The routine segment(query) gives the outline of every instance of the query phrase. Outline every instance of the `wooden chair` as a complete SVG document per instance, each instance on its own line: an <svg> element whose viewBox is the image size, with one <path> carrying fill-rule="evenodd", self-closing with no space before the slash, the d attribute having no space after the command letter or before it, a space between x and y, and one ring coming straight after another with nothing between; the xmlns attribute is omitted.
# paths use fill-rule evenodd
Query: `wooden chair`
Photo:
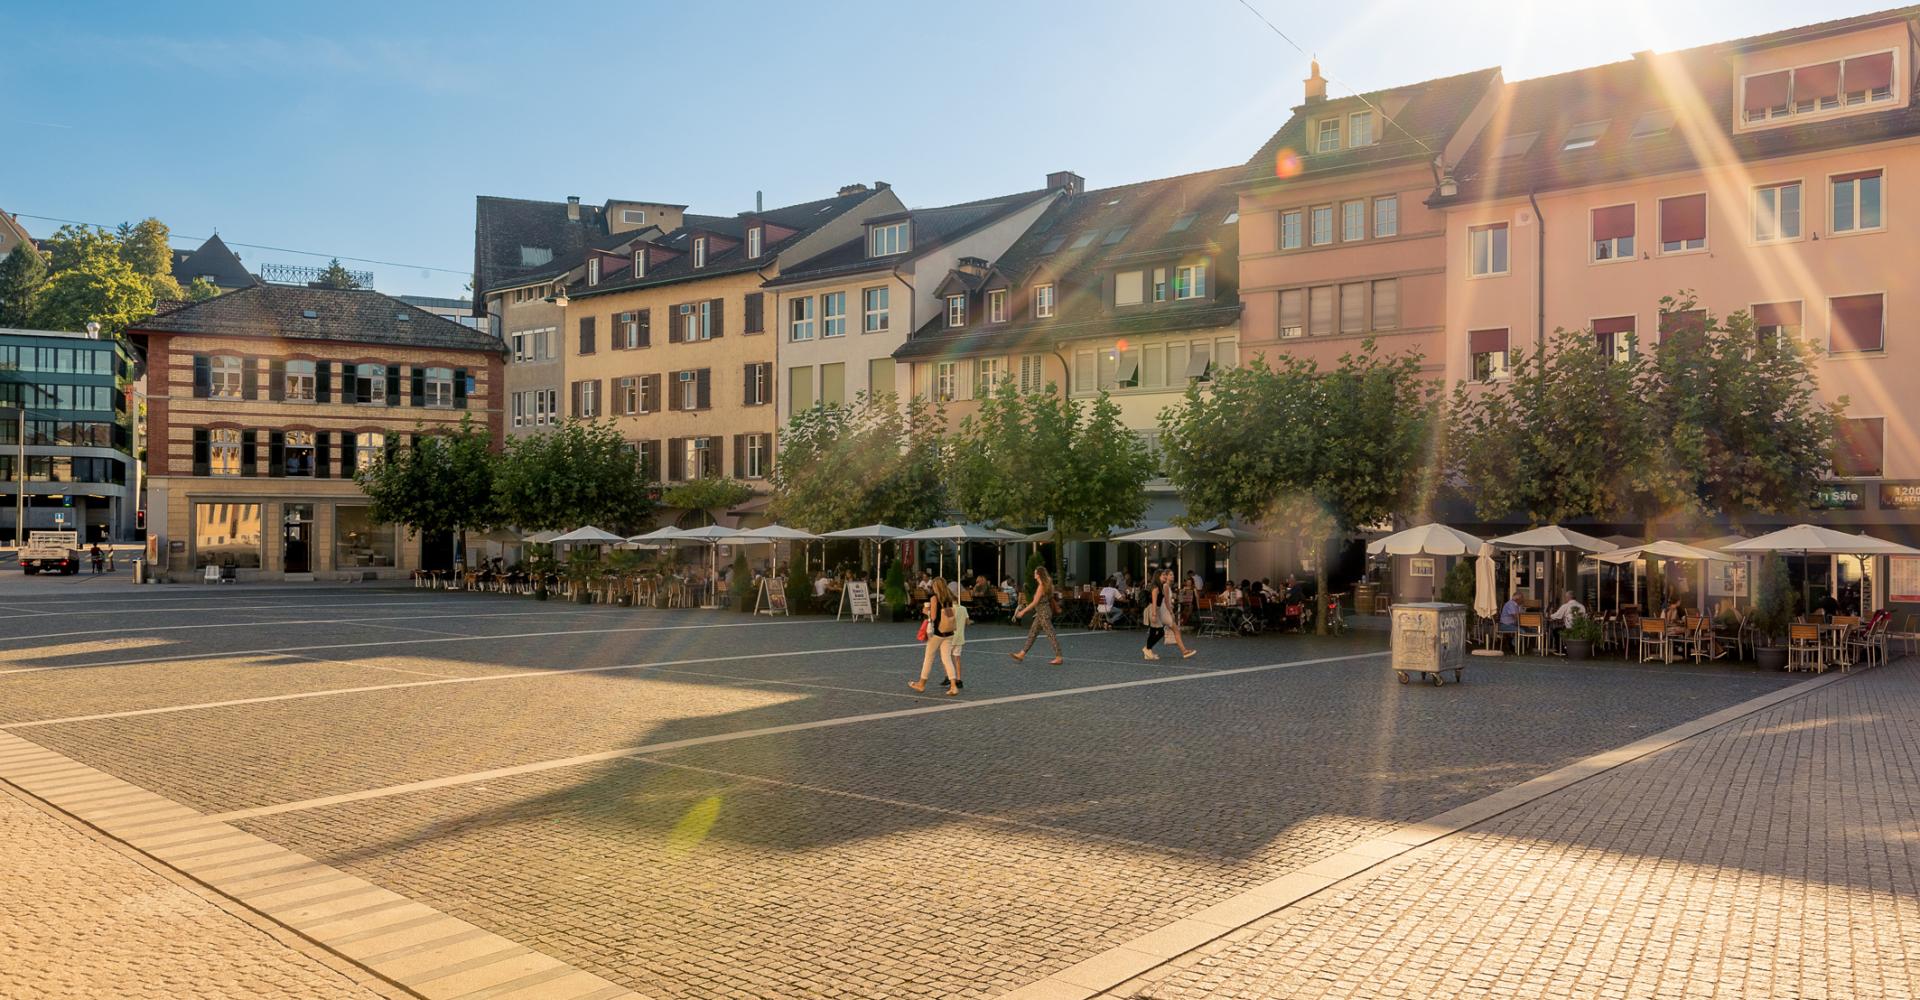
<svg viewBox="0 0 1920 1000"><path fill-rule="evenodd" d="M1656 659L1663 663L1672 663L1673 645L1667 624L1663 619L1653 618L1644 618L1639 620L1638 645L1640 653L1639 662L1650 662Z"/></svg>
<svg viewBox="0 0 1920 1000"><path fill-rule="evenodd" d="M1905 648L1906 656L1920 651L1920 616L1909 612L1902 620L1902 625L1897 629L1891 627L1891 620L1889 624L1888 637L1889 644L1898 643Z"/></svg>
<svg viewBox="0 0 1920 1000"><path fill-rule="evenodd" d="M1629 605L1622 610L1620 631L1621 635L1620 643L1623 655L1630 659L1636 658L1638 654L1642 620L1635 606Z"/></svg>
<svg viewBox="0 0 1920 1000"><path fill-rule="evenodd" d="M1819 625L1807 623L1797 623L1789 626L1788 635L1788 670L1808 669L1817 673L1825 670L1824 649Z"/></svg>
<svg viewBox="0 0 1920 1000"><path fill-rule="evenodd" d="M1547 655L1547 635L1544 616L1536 612L1523 612L1517 616L1518 631L1515 635L1516 653L1523 653L1529 641L1533 644L1538 655Z"/></svg>
<svg viewBox="0 0 1920 1000"><path fill-rule="evenodd" d="M1847 643L1849 655L1847 662L1843 663L1843 670L1858 662L1864 661L1864 665L1870 668L1885 662L1888 656L1888 634L1891 618L1887 617L1874 622L1864 629L1857 630L1851 633Z"/></svg>

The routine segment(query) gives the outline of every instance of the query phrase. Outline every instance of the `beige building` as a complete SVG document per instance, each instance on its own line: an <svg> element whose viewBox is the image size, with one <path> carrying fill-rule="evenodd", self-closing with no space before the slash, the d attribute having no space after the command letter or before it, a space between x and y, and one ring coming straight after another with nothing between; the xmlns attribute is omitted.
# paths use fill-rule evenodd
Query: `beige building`
<svg viewBox="0 0 1920 1000"><path fill-rule="evenodd" d="M455 323L376 292L263 285L243 289L153 317L127 331L148 350L149 552L164 578L199 578L208 567L231 570L238 578L393 577L421 568L450 568L455 557L451 537L410 537L398 526L374 522L353 472L421 434L456 427L469 416L496 437L500 432L501 355L490 334Z"/></svg>
<svg viewBox="0 0 1920 1000"><path fill-rule="evenodd" d="M771 472L777 395L775 315L761 286L788 264L815 257L862 235L867 218L901 212L904 206L887 186L849 185L832 198L727 217L689 215L670 233L636 232L589 250L564 289L559 358L565 381L558 393L566 417L612 418L664 483L719 476L761 484Z"/></svg>

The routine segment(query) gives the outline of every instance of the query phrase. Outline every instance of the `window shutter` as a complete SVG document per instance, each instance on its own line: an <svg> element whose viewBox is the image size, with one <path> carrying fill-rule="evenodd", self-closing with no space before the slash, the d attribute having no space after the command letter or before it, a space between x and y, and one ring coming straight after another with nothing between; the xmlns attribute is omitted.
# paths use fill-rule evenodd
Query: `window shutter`
<svg viewBox="0 0 1920 1000"><path fill-rule="evenodd" d="M668 343L679 343L682 339L682 332L679 317L679 308L678 304L667 306Z"/></svg>
<svg viewBox="0 0 1920 1000"><path fill-rule="evenodd" d="M280 431L269 431L268 460L268 476L273 477L280 477L284 475L285 442L284 433Z"/></svg>
<svg viewBox="0 0 1920 1000"><path fill-rule="evenodd" d="M243 380L243 398L253 400L258 398L259 392L257 359L250 357L243 357L241 361Z"/></svg>
<svg viewBox="0 0 1920 1000"><path fill-rule="evenodd" d="M602 379L589 380L594 389L592 395L595 412L591 415L597 418L606 414L607 409L606 382Z"/></svg>
<svg viewBox="0 0 1920 1000"><path fill-rule="evenodd" d="M760 471L760 478L770 478L774 461L773 441L775 437L770 433L763 433L758 436L761 442L762 467Z"/></svg>
<svg viewBox="0 0 1920 1000"><path fill-rule="evenodd" d="M1831 326L1829 351L1833 352L1876 351L1884 349L1883 325L1884 310L1882 294L1874 294L1836 297L1830 298Z"/></svg>
<svg viewBox="0 0 1920 1000"><path fill-rule="evenodd" d="M197 398L206 398L210 396L211 377L209 357L202 355L194 355L193 360L193 378L192 397Z"/></svg>
<svg viewBox="0 0 1920 1000"><path fill-rule="evenodd" d="M1757 304L1753 309L1753 322L1756 327L1777 326L1801 327L1802 323L1802 306L1799 302Z"/></svg>
<svg viewBox="0 0 1920 1000"><path fill-rule="evenodd" d="M757 333L764 332L764 293L754 292L745 296L743 306L743 333Z"/></svg>
<svg viewBox="0 0 1920 1000"><path fill-rule="evenodd" d="M569 415L575 417L581 416L582 384L579 380L569 384L570 400Z"/></svg>
<svg viewBox="0 0 1920 1000"><path fill-rule="evenodd" d="M468 409L468 369L455 368L453 372L453 401L455 409Z"/></svg>
<svg viewBox="0 0 1920 1000"><path fill-rule="evenodd" d="M340 365L341 380L340 402L348 404L356 403L358 398L357 366L343 361Z"/></svg>
<svg viewBox="0 0 1920 1000"><path fill-rule="evenodd" d="M754 388L756 370L757 364L749 363L743 367L743 394L742 399L744 405L755 405Z"/></svg>
<svg viewBox="0 0 1920 1000"><path fill-rule="evenodd" d="M192 476L208 476L210 472L210 450L209 431L205 428L193 428L192 433Z"/></svg>
<svg viewBox="0 0 1920 1000"><path fill-rule="evenodd" d="M642 475L644 479L656 482L663 478L659 462L660 458L660 441L656 439L649 439L641 442L641 452L643 463Z"/></svg>
<svg viewBox="0 0 1920 1000"><path fill-rule="evenodd" d="M249 429L241 431L241 475L249 477L257 475L257 431Z"/></svg>
<svg viewBox="0 0 1920 1000"><path fill-rule="evenodd" d="M699 369L696 377L697 387L697 409L706 410L711 407L710 390L710 369Z"/></svg>
<svg viewBox="0 0 1920 1000"><path fill-rule="evenodd" d="M682 444L683 439L675 438L670 438L666 440L667 453L668 480L676 482L684 481L685 475L684 448Z"/></svg>
<svg viewBox="0 0 1920 1000"><path fill-rule="evenodd" d="M409 383L410 387L409 395L410 399L409 405L416 407L425 406L426 387L425 382L425 368L416 365L411 370Z"/></svg>
<svg viewBox="0 0 1920 1000"><path fill-rule="evenodd" d="M733 479L745 479L744 463L745 449L743 442L745 435L736 434L732 436L733 446Z"/></svg>
<svg viewBox="0 0 1920 1000"><path fill-rule="evenodd" d="M1763 113L1772 107L1788 103L1789 83L1789 72L1784 70L1750 77L1745 82L1744 109L1750 113Z"/></svg>
<svg viewBox="0 0 1920 1000"><path fill-rule="evenodd" d="M1675 242L1706 239L1706 195L1701 194L1661 200L1659 204L1661 232L1659 237L1662 242Z"/></svg>
<svg viewBox="0 0 1920 1000"><path fill-rule="evenodd" d="M711 301L711 337L717 339L723 336L724 330L724 299L716 298Z"/></svg>
<svg viewBox="0 0 1920 1000"><path fill-rule="evenodd" d="M620 350L625 349L625 329L622 321L625 314L618 312L609 314L609 344L610 350Z"/></svg>
<svg viewBox="0 0 1920 1000"><path fill-rule="evenodd" d="M643 348L650 347L650 309L640 309L638 313L638 345Z"/></svg>
<svg viewBox="0 0 1920 1000"><path fill-rule="evenodd" d="M1605 241L1634 236L1635 224L1635 207L1631 204L1624 204L1593 210L1592 217L1593 238L1596 242Z"/></svg>
<svg viewBox="0 0 1920 1000"><path fill-rule="evenodd" d="M1492 353L1505 353L1508 349L1508 329L1494 329L1492 330L1476 330L1469 333L1470 355L1478 355Z"/></svg>
<svg viewBox="0 0 1920 1000"><path fill-rule="evenodd" d="M1893 76L1893 53L1883 52L1846 59L1844 66L1844 89L1850 92L1867 91L1891 88Z"/></svg>
<svg viewBox="0 0 1920 1000"><path fill-rule="evenodd" d="M397 406L401 404L402 396L400 366L396 365L388 365L385 372L386 382L386 406Z"/></svg>
<svg viewBox="0 0 1920 1000"><path fill-rule="evenodd" d="M579 321L578 344L578 354L586 355L595 353L595 318L591 316L582 316Z"/></svg>
<svg viewBox="0 0 1920 1000"><path fill-rule="evenodd" d="M315 434L314 470L313 474L315 478L323 479L329 477L332 458L332 436L331 432L320 431Z"/></svg>
<svg viewBox="0 0 1920 1000"><path fill-rule="evenodd" d="M315 382L315 401L321 403L331 402L333 381L333 363L326 361L318 361L315 366L316 371Z"/></svg>
<svg viewBox="0 0 1920 1000"><path fill-rule="evenodd" d="M357 461L357 435L352 432L342 432L340 472L340 478L345 479L355 478Z"/></svg>
<svg viewBox="0 0 1920 1000"><path fill-rule="evenodd" d="M281 360L270 360L268 374L268 400L273 401L283 401L285 384L285 362Z"/></svg>

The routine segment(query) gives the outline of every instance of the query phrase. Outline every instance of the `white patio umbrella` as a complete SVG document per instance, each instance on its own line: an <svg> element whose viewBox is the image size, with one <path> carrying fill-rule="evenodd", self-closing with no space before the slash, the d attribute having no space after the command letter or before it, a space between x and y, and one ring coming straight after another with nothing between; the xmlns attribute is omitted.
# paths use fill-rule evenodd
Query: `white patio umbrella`
<svg viewBox="0 0 1920 1000"><path fill-rule="evenodd" d="M679 537L682 529L671 526L663 526L652 531L629 537L627 541L637 543L647 543L665 541L670 541Z"/></svg>
<svg viewBox="0 0 1920 1000"><path fill-rule="evenodd" d="M908 529L903 529L880 523L823 533L822 537L828 539L845 539L874 542L874 571L877 576L880 570L879 554L881 545L908 533Z"/></svg>
<svg viewBox="0 0 1920 1000"><path fill-rule="evenodd" d="M1405 529L1369 543L1367 547L1367 554L1460 556L1479 551L1485 544L1480 538L1442 524L1430 523Z"/></svg>
<svg viewBox="0 0 1920 1000"><path fill-rule="evenodd" d="M587 526L556 536L550 540L555 544L592 543L606 544L626 541L624 537L603 530L593 526Z"/></svg>
<svg viewBox="0 0 1920 1000"><path fill-rule="evenodd" d="M550 530L546 530L526 535L522 540L527 543L534 544L549 544L560 537L562 533Z"/></svg>
<svg viewBox="0 0 1920 1000"><path fill-rule="evenodd" d="M736 541L741 534L740 530L717 525L709 525L699 528L681 530L664 540L674 544L705 544L710 550L710 574L708 580L707 608L714 608L715 586L717 579L717 548L719 544Z"/></svg>
<svg viewBox="0 0 1920 1000"><path fill-rule="evenodd" d="M777 571L777 560L774 556L773 546L779 541L796 542L807 542L820 540L822 536L778 524L771 524L740 532L736 537L741 543L747 543L764 541L770 545L770 560L773 569Z"/></svg>
<svg viewBox="0 0 1920 1000"><path fill-rule="evenodd" d="M964 542L982 542L1003 543L1009 539L1008 534L996 529L976 524L964 523L931 527L899 536L896 541L945 541L955 545L957 564L960 557L958 546ZM939 550L939 573L944 577L944 548Z"/></svg>
<svg viewBox="0 0 1920 1000"><path fill-rule="evenodd" d="M1762 553L1766 552L1797 553L1804 558L1816 555L1873 555L1920 555L1919 549L1861 534L1850 534L1835 529L1809 524L1800 524L1754 538L1726 545L1723 551L1733 553ZM1807 591L1807 576L1803 571L1803 600L1810 604L1810 595Z"/></svg>
<svg viewBox="0 0 1920 1000"><path fill-rule="evenodd" d="M1670 540L1659 540L1654 542L1634 545L1594 556L1598 562L1624 566L1648 558L1700 563L1703 577L1699 595L1701 610L1705 612L1706 590L1705 581L1706 563L1714 561L1733 562L1736 557ZM1618 604L1618 579L1616 575L1616 604Z"/></svg>
<svg viewBox="0 0 1920 1000"><path fill-rule="evenodd" d="M1176 545L1176 577L1184 576L1183 559L1183 549L1185 544L1196 542L1211 544L1231 541L1229 536L1211 531L1184 526L1173 525L1161 528L1143 530L1121 535L1114 536L1112 540L1117 541L1143 543L1171 543Z"/></svg>
<svg viewBox="0 0 1920 1000"><path fill-rule="evenodd" d="M1206 530L1229 538L1225 568L1228 577L1232 578L1231 562L1236 544L1243 542L1265 541L1265 535L1243 526L1237 526L1225 521L1217 521L1207 526Z"/></svg>
<svg viewBox="0 0 1920 1000"><path fill-rule="evenodd" d="M1489 540L1490 544L1497 548L1513 551L1522 550L1571 551L1587 554L1595 554L1613 551L1617 547L1614 543L1556 525L1550 525ZM1550 563L1546 589L1540 594L1543 608L1554 590Z"/></svg>

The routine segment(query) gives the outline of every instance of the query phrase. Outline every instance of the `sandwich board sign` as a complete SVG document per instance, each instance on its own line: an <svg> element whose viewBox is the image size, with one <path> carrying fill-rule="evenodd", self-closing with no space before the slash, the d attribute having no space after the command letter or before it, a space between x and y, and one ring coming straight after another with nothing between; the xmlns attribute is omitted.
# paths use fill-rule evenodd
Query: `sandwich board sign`
<svg viewBox="0 0 1920 1000"><path fill-rule="evenodd" d="M873 601L866 580L852 580L847 582L842 592L842 612L850 612L852 622L864 618L870 621L875 620Z"/></svg>

